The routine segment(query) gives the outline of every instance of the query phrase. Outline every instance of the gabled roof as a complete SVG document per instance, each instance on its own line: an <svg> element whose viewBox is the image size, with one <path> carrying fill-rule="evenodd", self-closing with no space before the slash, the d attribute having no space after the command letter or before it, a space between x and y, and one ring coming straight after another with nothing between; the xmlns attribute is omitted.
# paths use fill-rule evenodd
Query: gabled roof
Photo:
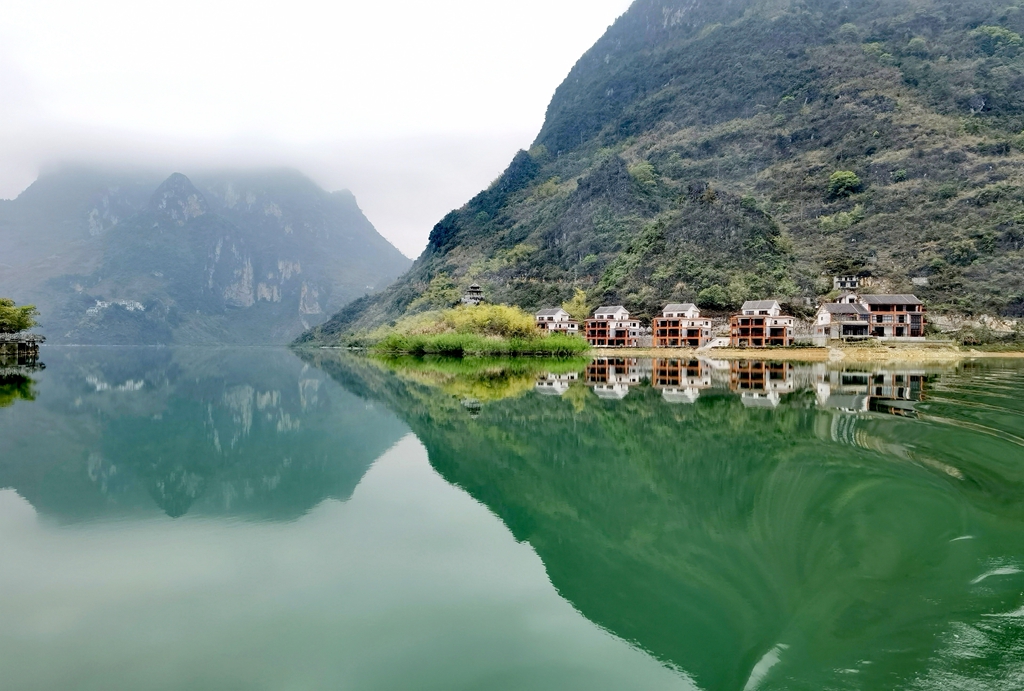
<svg viewBox="0 0 1024 691"><path fill-rule="evenodd" d="M834 314L867 314L870 312L865 305L857 303L827 303L822 306L827 312Z"/></svg>
<svg viewBox="0 0 1024 691"><path fill-rule="evenodd" d="M557 316L558 314L565 313L564 309L558 308L554 308L552 309L544 309L537 312L535 316Z"/></svg>
<svg viewBox="0 0 1024 691"><path fill-rule="evenodd" d="M777 300L764 300L762 301L748 301L744 303L741 309L744 311L749 310L763 310L781 307Z"/></svg>
<svg viewBox="0 0 1024 691"><path fill-rule="evenodd" d="M698 308L692 303L672 303L665 306L663 312L687 312Z"/></svg>
<svg viewBox="0 0 1024 691"><path fill-rule="evenodd" d="M882 294L878 295L865 295L861 296L861 300L866 304L910 304L919 305L924 304L915 295L909 294Z"/></svg>
<svg viewBox="0 0 1024 691"><path fill-rule="evenodd" d="M625 311L628 313L624 306L618 305L620 306L603 306L598 308L594 313L605 313L621 311Z"/></svg>

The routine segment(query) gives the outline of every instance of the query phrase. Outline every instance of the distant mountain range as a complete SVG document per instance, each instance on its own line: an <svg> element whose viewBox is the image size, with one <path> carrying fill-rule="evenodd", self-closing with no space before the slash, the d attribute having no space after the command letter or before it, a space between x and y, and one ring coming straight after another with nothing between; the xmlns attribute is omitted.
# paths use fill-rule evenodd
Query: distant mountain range
<svg viewBox="0 0 1024 691"><path fill-rule="evenodd" d="M414 310L441 306L422 299L480 283L489 299L530 307L554 306L584 288L591 305L626 304L640 317L650 317L669 301L694 301L723 311L747 299L774 297L800 303L830 293L834 274L870 275L878 290L919 293L932 310L1024 316L1024 3L1017 0L638 0L576 65L554 95L540 134L493 185L436 224L427 249L409 273L387 290L355 303L303 340L327 344Z"/></svg>
<svg viewBox="0 0 1024 691"><path fill-rule="evenodd" d="M290 170L205 173L191 178L176 173L165 179L148 172L108 172L79 168L45 174L15 200L0 201L0 293L22 303L35 303L41 310L40 329L52 343L109 344L285 344L356 297L383 289L412 263L373 229L349 191L328 193L300 174Z"/></svg>

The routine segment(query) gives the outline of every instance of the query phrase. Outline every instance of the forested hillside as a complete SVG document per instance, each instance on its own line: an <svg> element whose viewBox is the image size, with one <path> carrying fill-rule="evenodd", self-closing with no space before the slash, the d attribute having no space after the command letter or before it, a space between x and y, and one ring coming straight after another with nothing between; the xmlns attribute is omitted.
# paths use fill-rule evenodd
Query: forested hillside
<svg viewBox="0 0 1024 691"><path fill-rule="evenodd" d="M358 296L384 288L411 264L374 229L348 191L329 193L295 171L219 172L192 176L174 174L162 181L158 176L136 171L107 173L86 169L67 169L44 175L15 200L0 202L0 293L40 306L40 329L55 343L130 344L208 343L285 344Z"/></svg>
<svg viewBox="0 0 1024 691"><path fill-rule="evenodd" d="M385 293L355 302L305 340L332 343L352 332L416 311L447 304L472 282L480 282L490 300L534 307L561 303L583 288L590 304L623 303L647 317L668 301L694 300L708 309L727 309L748 298L774 297L801 302L829 293L833 273L856 273L874 278L877 289L918 293L936 311L1024 316L1024 2L1020 0L773 0L639 0L578 63L553 97L543 129L528 152L522 151L494 184L434 227L427 249L408 274Z"/></svg>

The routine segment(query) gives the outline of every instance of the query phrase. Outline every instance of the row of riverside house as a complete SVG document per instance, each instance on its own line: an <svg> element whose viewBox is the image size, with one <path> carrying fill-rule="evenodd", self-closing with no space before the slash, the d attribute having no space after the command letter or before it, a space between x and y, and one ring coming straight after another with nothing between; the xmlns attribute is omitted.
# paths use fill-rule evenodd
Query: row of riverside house
<svg viewBox="0 0 1024 691"><path fill-rule="evenodd" d="M913 295L861 295L846 291L835 302L823 304L818 311L811 340L817 345L826 345L831 341L877 338L891 340L919 341L924 339L925 311L923 303ZM604 306L597 309L593 317L585 321L583 333L590 346L609 348L641 348L641 339L647 332L652 335L651 344L656 348L704 348L713 341L711 318L702 317L699 307L691 303L673 303L666 306L660 316L653 319L649 332L622 306ZM746 301L739 312L729 319L730 347L755 348L795 345L796 317L785 315L778 300ZM581 333L580 325L564 309L541 310L536 315L537 326L542 330L572 334Z"/></svg>

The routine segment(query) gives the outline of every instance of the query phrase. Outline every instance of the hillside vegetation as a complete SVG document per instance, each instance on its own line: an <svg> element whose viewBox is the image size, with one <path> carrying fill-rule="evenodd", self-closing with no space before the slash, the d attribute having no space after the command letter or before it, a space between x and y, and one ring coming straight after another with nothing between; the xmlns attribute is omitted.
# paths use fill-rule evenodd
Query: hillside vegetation
<svg viewBox="0 0 1024 691"><path fill-rule="evenodd" d="M623 303L648 318L669 300L693 300L710 309L728 309L745 299L771 296L801 302L829 293L833 273L855 273L873 277L878 290L917 292L932 310L1024 317L1024 0L759 1L639 0L578 63L552 99L545 124L531 150L520 152L496 183L436 224L427 248L409 273L383 294L356 301L304 340L325 343L413 312L447 306L444 300L473 281L482 284L490 300L532 308L563 303L583 288L589 305Z"/></svg>

